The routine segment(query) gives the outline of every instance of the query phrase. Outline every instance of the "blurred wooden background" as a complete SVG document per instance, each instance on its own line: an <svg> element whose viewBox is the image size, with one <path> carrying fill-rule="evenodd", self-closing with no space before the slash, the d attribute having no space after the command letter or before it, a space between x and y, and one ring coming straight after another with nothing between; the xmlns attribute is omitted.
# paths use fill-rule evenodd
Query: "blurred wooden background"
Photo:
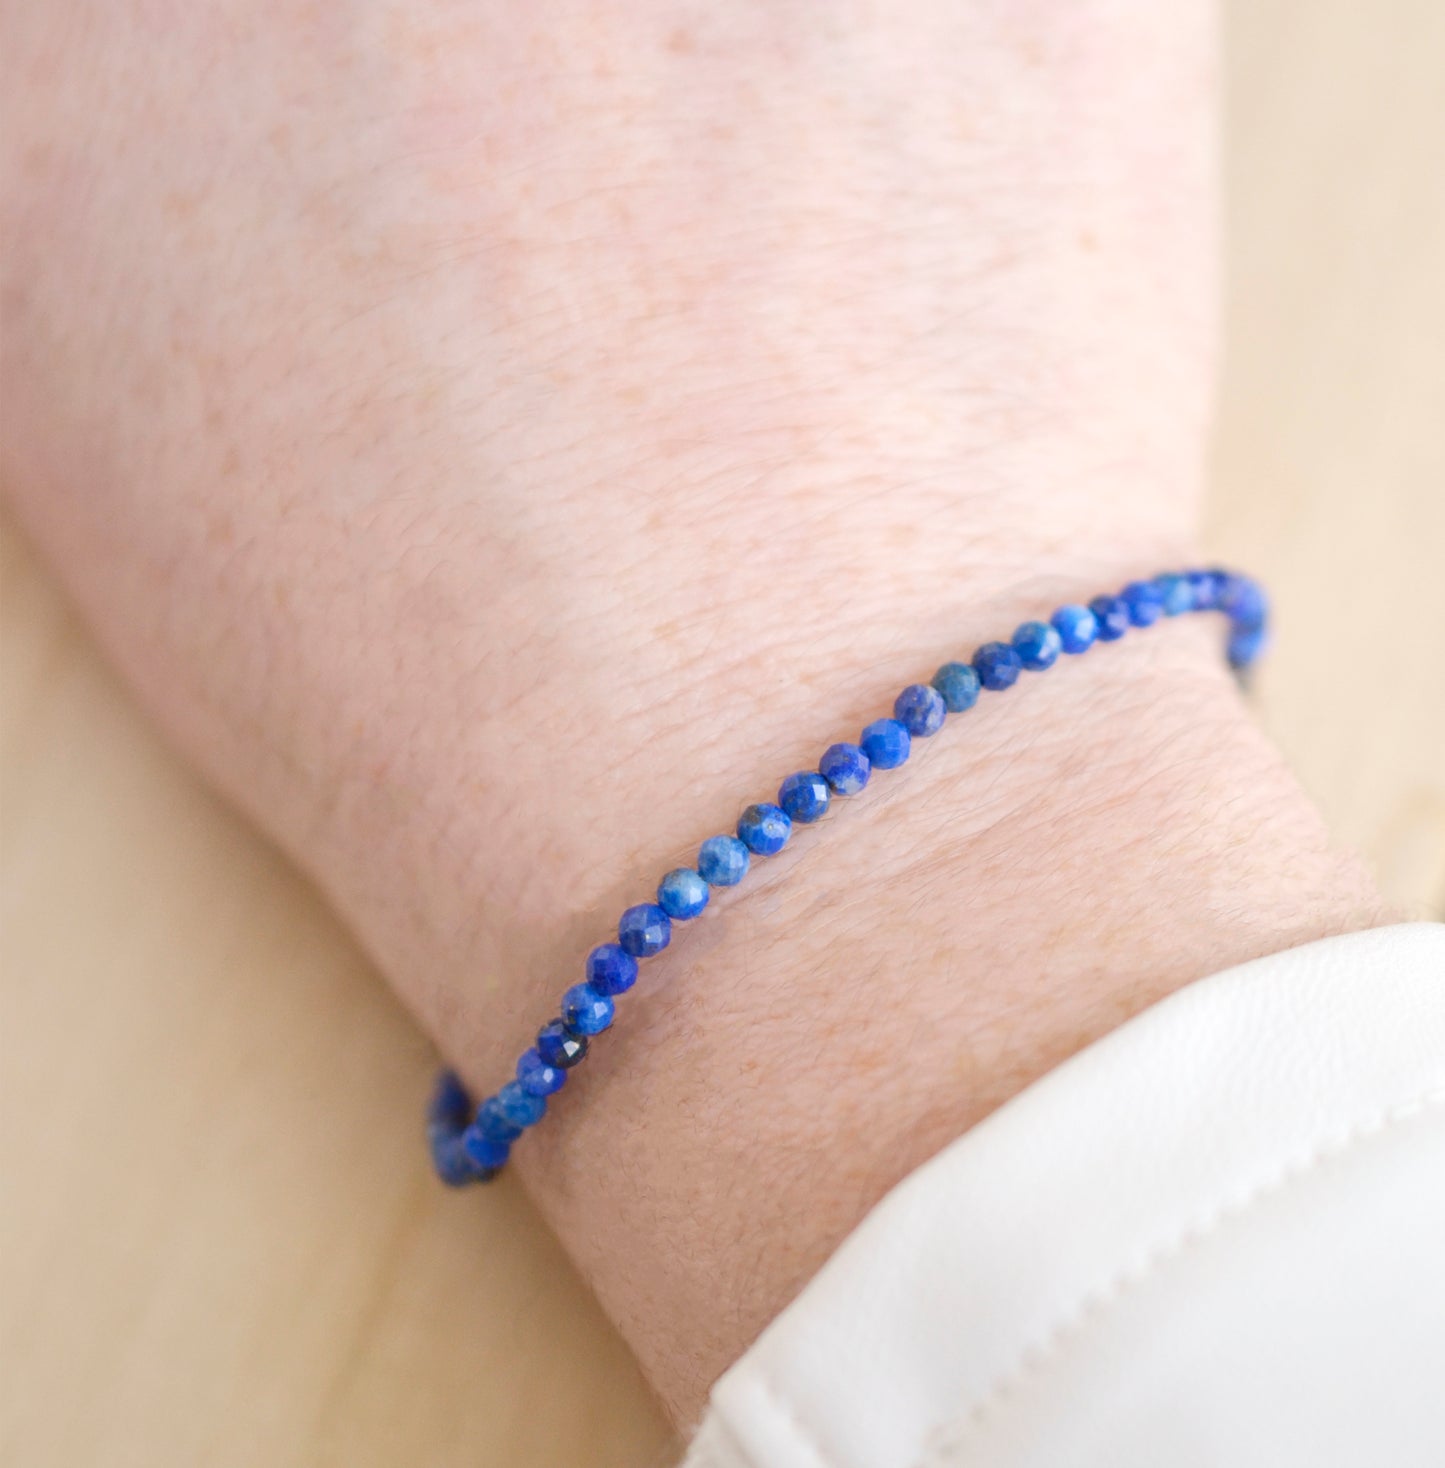
<svg viewBox="0 0 1445 1468"><path fill-rule="evenodd" d="M665 1465L677 1449L627 1355L516 1188L447 1196L429 1178L416 1120L432 1062L426 1046L312 893L162 750L15 535L3 535L0 902L3 906L3 1232L0 1236L0 1459L19 1468L468 1465ZM1341 834L1365 849L1387 892L1414 915L1445 915L1445 8L1428 0L1234 0L1229 39L1230 339L1212 521L1215 547L1266 576L1282 610L1277 649L1261 684L1262 713Z"/></svg>

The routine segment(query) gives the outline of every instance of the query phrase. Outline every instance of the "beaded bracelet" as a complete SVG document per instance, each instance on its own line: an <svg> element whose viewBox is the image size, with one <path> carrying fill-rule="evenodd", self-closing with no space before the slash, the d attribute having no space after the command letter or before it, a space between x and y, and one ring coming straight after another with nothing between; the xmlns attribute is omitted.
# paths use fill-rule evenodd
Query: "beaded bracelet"
<svg viewBox="0 0 1445 1468"><path fill-rule="evenodd" d="M1222 611L1231 619L1226 651L1230 665L1242 675L1262 652L1266 638L1267 602L1261 587L1248 577L1220 570L1193 570L1130 583L1120 593L1058 608L1047 622L1025 621L1008 642L986 642L968 662L945 662L929 684L912 684L897 696L892 717L876 720L863 729L858 743L834 743L823 754L816 769L791 774L781 783L775 803L750 804L741 814L734 835L715 835L702 843L695 866L672 869L659 882L655 901L629 907L618 920L617 939L594 948L586 960L584 980L563 993L559 1016L546 1022L516 1064L515 1077L475 1108L459 1078L449 1070L440 1076L428 1109L428 1135L435 1168L444 1182L454 1186L491 1180L507 1162L512 1144L546 1114L549 1097L563 1088L569 1069L586 1057L591 1039L613 1025L615 999L635 985L639 962L669 946L673 923L695 919L708 906L712 889L736 887L747 874L753 857L776 855L789 840L794 823L809 824L824 816L834 796L856 795L868 782L872 771L898 768L909 758L912 740L937 734L948 715L970 709L982 691L1010 689L1023 671L1045 671L1063 654L1075 655L1166 618L1193 611Z"/></svg>

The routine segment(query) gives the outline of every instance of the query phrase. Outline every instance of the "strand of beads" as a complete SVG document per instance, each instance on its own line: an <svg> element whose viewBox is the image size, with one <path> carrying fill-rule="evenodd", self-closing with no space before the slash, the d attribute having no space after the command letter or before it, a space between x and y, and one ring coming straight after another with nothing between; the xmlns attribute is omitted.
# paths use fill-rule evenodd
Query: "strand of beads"
<svg viewBox="0 0 1445 1468"><path fill-rule="evenodd" d="M546 1022L517 1061L514 1078L476 1107L453 1072L441 1074L428 1110L428 1135L437 1172L451 1186L491 1180L506 1163L513 1143L547 1113L548 1099L565 1085L568 1071L586 1057L591 1040L613 1024L616 999L636 984L640 962L668 947L674 923L692 921L707 908L713 889L737 886L747 875L753 858L773 856L786 846L795 824L812 824L826 813L834 797L850 797L865 788L874 770L892 770L908 761L913 740L936 735L948 716L971 709L983 690L1006 691L1026 672L1046 671L1063 655L1080 655L1097 642L1116 641L1128 631L1192 611L1222 611L1228 618L1227 658L1242 675L1262 652L1267 634L1267 601L1259 585L1245 576L1220 570L1193 570L1138 581L1082 605L1062 605L1047 622L1025 621L1008 642L990 642L978 648L970 662L944 663L928 684L913 684L897 695L892 716L867 724L856 743L835 743L823 752L816 769L791 774L781 783L776 800L747 806L734 832L703 841L694 867L670 870L658 885L654 901L627 908L619 920L616 941L600 944L587 956L584 979L564 992L557 1017Z"/></svg>

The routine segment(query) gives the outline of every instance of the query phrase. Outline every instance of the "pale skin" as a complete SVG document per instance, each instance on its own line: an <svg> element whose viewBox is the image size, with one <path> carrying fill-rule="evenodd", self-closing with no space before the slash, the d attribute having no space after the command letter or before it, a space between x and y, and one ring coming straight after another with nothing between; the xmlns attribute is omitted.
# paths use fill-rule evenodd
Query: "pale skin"
<svg viewBox="0 0 1445 1468"><path fill-rule="evenodd" d="M1213 17L1205 3L599 4L142 5L6 0L0 10L5 236L1 472L9 502L149 708L181 749L321 883L440 1047L478 1089L493 1089L621 909L826 745L886 710L897 688L1059 602L1195 559L1214 356ZM1220 628L1202 620L1156 628L986 701L796 842L649 965L620 1020L513 1165L680 1419L889 1186L1054 1064L1182 984L1234 962L1382 919L1370 882L1331 841L1220 665Z"/></svg>

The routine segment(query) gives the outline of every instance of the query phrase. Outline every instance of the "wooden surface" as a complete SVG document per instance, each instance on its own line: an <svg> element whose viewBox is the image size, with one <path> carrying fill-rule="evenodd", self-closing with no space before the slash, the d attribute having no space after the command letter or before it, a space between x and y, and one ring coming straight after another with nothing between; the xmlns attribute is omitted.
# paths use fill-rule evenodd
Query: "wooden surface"
<svg viewBox="0 0 1445 1468"><path fill-rule="evenodd" d="M3 855L3 1232L0 1236L1 1462L29 1468L201 1465L642 1465L668 1463L676 1448L623 1349L515 1188L449 1196L429 1179L416 1124L431 1057L401 1011L308 889L160 747L16 536L3 546ZM1236 0L1230 47L1230 345L1213 516L1216 547L1268 578L1282 608L1279 643L1260 690L1264 715L1340 832L1365 850L1388 893L1416 915L1445 916L1445 93L1445 9L1430 0Z"/></svg>

